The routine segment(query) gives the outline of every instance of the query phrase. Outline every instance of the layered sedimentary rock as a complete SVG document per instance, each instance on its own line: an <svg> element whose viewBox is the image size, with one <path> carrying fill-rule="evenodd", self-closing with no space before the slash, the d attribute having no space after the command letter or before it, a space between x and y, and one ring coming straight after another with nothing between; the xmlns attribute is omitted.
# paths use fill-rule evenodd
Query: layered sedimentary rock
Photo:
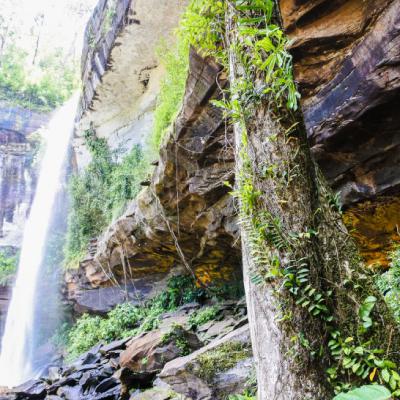
<svg viewBox="0 0 400 400"><path fill-rule="evenodd" d="M35 142L29 139L29 135L39 129L46 123L48 116L43 114L36 113L26 109L0 101L0 251L8 255L14 255L21 245L24 225L32 202L36 183L36 171L33 165L33 160L35 149ZM11 295L11 291L7 282L0 286L0 334L2 331Z"/></svg>
<svg viewBox="0 0 400 400"><path fill-rule="evenodd" d="M29 134L33 133L45 124L48 117L42 114L35 113L29 110L2 102L0 106L0 248L5 247L18 248L21 242L23 226L31 203L35 185L35 171L32 165L35 144L29 138Z"/></svg>
<svg viewBox="0 0 400 400"><path fill-rule="evenodd" d="M123 154L130 150L135 144L144 144L152 129L153 113L164 70L159 61L158 51L165 52L165 48L172 43L172 31L177 25L187 0L128 0L118 1L100 0L87 26L82 59L82 79L84 84L78 116L79 124L75 146L78 167L83 168L89 159L81 134L90 127L95 128L98 136L107 138L109 145Z"/></svg>
<svg viewBox="0 0 400 400"><path fill-rule="evenodd" d="M398 112L400 76L399 0L333 1L315 0L304 2L281 0L279 4L285 28L290 38L296 76L302 96L301 104L312 151L334 191L340 192L349 228L355 228L362 252L369 263L387 263L386 255L391 243L399 237L397 230L400 223L398 204L399 182L400 116ZM76 299L80 296L101 296L96 292L81 290L91 288L108 289L128 275L142 280L143 292L150 293L148 276L159 276L155 281L161 282L166 273L178 266L185 269L185 260L206 282L228 274L240 265L233 205L223 181L233 182L232 135L225 127L221 112L208 103L219 94L217 77L221 86L226 84L221 69L210 60L203 61L192 51L191 68L184 105L173 129L162 147L159 161L149 187L131 205L127 213L109 228L92 250L77 272L68 276L70 298ZM92 115L99 135L114 140L111 126L99 115L113 102L120 104L138 104L145 98L139 93L111 83L121 79L119 64L128 71L128 65L137 61L129 45L124 40L125 26L122 22L110 40L115 40L115 49L104 53L103 69L94 66L95 56L85 57L93 62L84 64L84 77L99 75L96 88L84 94L81 127L88 126ZM379 224L372 223L377 213L384 216ZM126 12L120 21L126 21L130 14ZM132 40L141 42L142 38L129 36ZM116 62L117 55L125 60Z"/></svg>
<svg viewBox="0 0 400 400"><path fill-rule="evenodd" d="M218 65L210 59L205 60L192 52L186 93L182 109L160 152L160 158L153 174L150 186L143 190L124 215L111 226L93 247L92 252L81 264L79 270L67 273L67 284L70 298L74 299L78 310L84 308L100 311L102 298L106 295L104 286L120 284L119 293L123 295L126 288L132 293L148 296L171 271L192 271L205 283L240 279L240 251L236 245L237 228L233 201L225 182L233 182L233 166L232 135L226 127L220 110L210 104L210 100L220 96L220 88L226 85L225 76ZM88 295L100 300L96 303L87 301Z"/></svg>
<svg viewBox="0 0 400 400"><path fill-rule="evenodd" d="M302 96L302 105L308 135L313 153L334 191L340 191L343 204L349 205L368 199L366 206L349 210L348 221L355 221L352 215L357 215L356 236L369 263L384 261L384 254L392 240L400 240L396 227L400 222L398 200L387 195L398 195L400 187L400 112L400 4L399 0L333 1L315 0L304 2L281 0L280 6L285 28L292 42L291 51L294 57L295 74ZM379 209L386 208L385 217L386 223L381 220L374 225L371 211L371 200L383 195L388 196L376 202Z"/></svg>

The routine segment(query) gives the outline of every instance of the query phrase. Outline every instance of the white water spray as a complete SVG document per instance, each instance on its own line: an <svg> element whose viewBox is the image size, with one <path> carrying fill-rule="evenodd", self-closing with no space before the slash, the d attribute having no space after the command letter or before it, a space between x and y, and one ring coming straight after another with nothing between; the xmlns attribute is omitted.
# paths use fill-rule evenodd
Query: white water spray
<svg viewBox="0 0 400 400"><path fill-rule="evenodd" d="M73 125L77 104L77 96L73 96L55 115L50 122L47 129L47 141L45 153L41 163L39 178L30 214L25 227L18 271L7 316L0 357L0 385L11 387L18 385L34 377L35 372L32 367L32 340L34 332L35 292L39 278L46 279L40 275L40 268L43 261L45 244L55 200L60 187L73 129ZM47 296L43 292L40 296Z"/></svg>

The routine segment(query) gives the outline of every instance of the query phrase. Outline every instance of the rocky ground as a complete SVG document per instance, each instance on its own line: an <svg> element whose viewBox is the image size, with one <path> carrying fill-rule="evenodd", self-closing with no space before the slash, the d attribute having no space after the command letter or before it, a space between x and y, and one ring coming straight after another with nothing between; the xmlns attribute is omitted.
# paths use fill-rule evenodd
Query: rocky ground
<svg viewBox="0 0 400 400"><path fill-rule="evenodd" d="M162 314L158 329L109 343L100 343L68 365L49 367L46 376L28 382L14 389L12 393L0 394L0 399L9 400L35 399L102 400L115 400L119 399L140 400L151 399L155 400L184 399L188 400L227 399L232 394L242 393L251 383L253 372L253 360L246 311L245 300L237 301L226 301L204 306L194 303L186 304L175 311Z"/></svg>

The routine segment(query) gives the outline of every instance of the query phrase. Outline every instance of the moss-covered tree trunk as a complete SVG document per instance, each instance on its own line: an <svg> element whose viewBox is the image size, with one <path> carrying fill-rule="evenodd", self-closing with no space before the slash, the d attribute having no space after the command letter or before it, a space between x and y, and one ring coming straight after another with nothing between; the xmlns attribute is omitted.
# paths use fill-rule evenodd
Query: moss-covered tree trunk
<svg viewBox="0 0 400 400"><path fill-rule="evenodd" d="M249 67L249 55L253 49L247 33L243 34L238 26L254 19L262 27L260 8L247 7L237 7L235 2L228 2L225 32L230 72L231 94L236 114L235 132L237 169L237 183L236 192L239 199L242 237L244 277L259 388L259 400L305 400L332 399L334 386L339 390L369 382L392 383L392 390L398 387L395 362L399 360L399 332L372 280L360 261L356 248L343 223L337 202L319 172L311 157L300 113L290 110L270 94L252 101L248 94L249 79L256 93L261 93L265 85L265 71ZM263 40L257 36L254 41Z"/></svg>

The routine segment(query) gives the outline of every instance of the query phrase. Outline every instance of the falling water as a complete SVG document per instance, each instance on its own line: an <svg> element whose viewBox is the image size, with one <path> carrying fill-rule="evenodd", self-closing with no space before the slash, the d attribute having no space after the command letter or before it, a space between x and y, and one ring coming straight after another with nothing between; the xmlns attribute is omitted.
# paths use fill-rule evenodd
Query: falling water
<svg viewBox="0 0 400 400"><path fill-rule="evenodd" d="M30 214L25 227L18 271L7 316L0 356L0 384L10 387L18 385L34 377L35 373L32 366L32 346L35 328L34 323L35 301L35 292L41 275L40 271L44 255L45 244L56 196L60 187L69 147L70 140L73 130L73 123L77 105L77 96L75 96L58 111L48 125L46 149L41 164L38 182ZM47 295L43 292L42 297Z"/></svg>

